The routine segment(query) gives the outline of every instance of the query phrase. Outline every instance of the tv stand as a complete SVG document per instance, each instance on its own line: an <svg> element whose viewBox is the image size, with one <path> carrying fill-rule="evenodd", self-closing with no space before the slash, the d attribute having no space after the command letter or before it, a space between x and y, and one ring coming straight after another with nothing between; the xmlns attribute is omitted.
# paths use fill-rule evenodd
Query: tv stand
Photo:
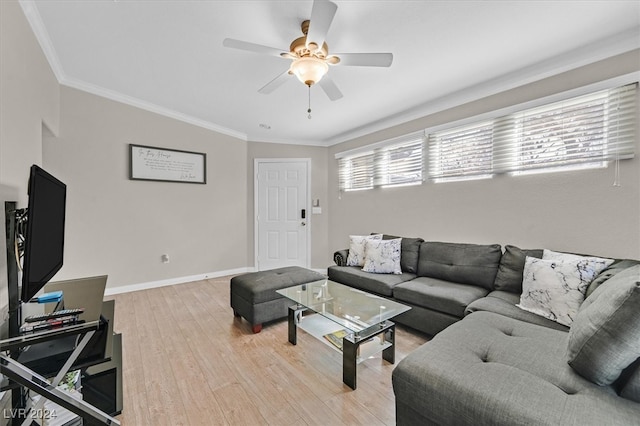
<svg viewBox="0 0 640 426"><path fill-rule="evenodd" d="M13 425L22 424L24 420L30 418L30 413L25 407L24 390L28 389L32 392L43 396L33 409L44 403L45 398L80 416L85 424L92 425L102 424L119 425L119 421L113 417L122 411L122 374L121 335L113 333L114 301L107 301L102 303L102 312L104 319L71 325L26 335L19 335L22 302L20 301L18 279L18 257L16 251L17 227L17 216L16 201L5 202L6 245L9 310L8 327L9 337L0 341L0 373L8 378L0 383L0 391L11 390L11 406L4 409L5 415L9 410L12 418L9 424ZM72 341L67 352L61 350L61 358L54 363L55 367L47 366L46 350L41 361L37 356L30 357L46 367L41 371L34 371L35 367L29 368L20 356L26 346L34 347L52 342L62 342L66 340ZM81 384L87 389L83 394L83 400L78 400L56 387L68 371L77 369L81 370ZM96 356L91 346L99 341L102 352L100 356ZM98 337L101 333L105 336L106 340ZM81 343L75 345L76 336ZM86 357L88 351L92 356ZM55 376L51 382L48 378Z"/></svg>
<svg viewBox="0 0 640 426"><path fill-rule="evenodd" d="M51 382L43 376L28 368L18 361L5 354L0 354L0 372L19 385L29 389L44 397L33 407L29 410L22 410L22 407L16 407L16 417L29 417L28 411L32 413L41 413L45 398L50 400L87 420L88 424L96 424L119 425L119 421L85 401L73 397L57 388L57 386L74 364L100 326L100 321L93 321L88 323L75 325L55 330L50 330L27 336L21 336L0 341L0 346L5 350L9 351L31 345L75 335L82 336L80 341L62 367Z"/></svg>

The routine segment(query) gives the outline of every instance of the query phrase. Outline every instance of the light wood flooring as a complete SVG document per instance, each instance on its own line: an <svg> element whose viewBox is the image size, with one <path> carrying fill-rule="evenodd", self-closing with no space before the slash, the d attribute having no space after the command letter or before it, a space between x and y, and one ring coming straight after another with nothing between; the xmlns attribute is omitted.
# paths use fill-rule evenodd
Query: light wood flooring
<svg viewBox="0 0 640 426"><path fill-rule="evenodd" d="M114 330L123 334L123 413L117 418L126 426L155 425L395 425L395 408L391 380L393 365L383 361L379 355L358 365L358 388L354 391L342 383L341 355L303 331L298 331L298 343L295 347L287 342L287 319L265 325L260 333L253 335L248 321L233 316L229 303L229 277L225 277L111 296L116 302ZM397 325L396 340L396 363L427 340L427 336Z"/></svg>

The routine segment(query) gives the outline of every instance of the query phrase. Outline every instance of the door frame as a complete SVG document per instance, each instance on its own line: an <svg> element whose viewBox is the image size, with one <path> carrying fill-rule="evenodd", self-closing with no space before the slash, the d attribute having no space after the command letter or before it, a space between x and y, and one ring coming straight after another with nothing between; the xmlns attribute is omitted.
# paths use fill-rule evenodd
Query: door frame
<svg viewBox="0 0 640 426"><path fill-rule="evenodd" d="M253 172L254 182L254 204L253 208L254 228L254 270L259 270L259 263L258 259L259 251L259 245L258 208L259 204L258 197L258 187L259 189L258 174L260 163L306 163L307 174L306 185L307 197L305 205L306 212L306 221L307 225L305 227L307 244L306 245L307 254L306 259L307 259L305 267L310 270L311 260L311 225L312 227L311 214L311 158L254 158L254 168Z"/></svg>

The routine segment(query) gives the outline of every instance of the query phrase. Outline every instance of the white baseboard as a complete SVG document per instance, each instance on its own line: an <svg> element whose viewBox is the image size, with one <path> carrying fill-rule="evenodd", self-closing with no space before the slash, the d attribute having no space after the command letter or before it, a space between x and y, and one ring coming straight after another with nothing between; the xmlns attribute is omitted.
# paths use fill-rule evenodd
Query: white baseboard
<svg viewBox="0 0 640 426"><path fill-rule="evenodd" d="M227 276L251 272L255 272L255 267L243 267L234 269L201 274L174 278L163 280L113 287L107 287L104 294L106 296L142 290L150 289L179 284ZM320 273L327 276L327 268L314 268L313 271Z"/></svg>
<svg viewBox="0 0 640 426"><path fill-rule="evenodd" d="M105 296L155 288L185 283L202 280L250 272L251 272L255 269L251 267L247 267L243 268L240 268L188 276L179 277L163 280L128 285L113 287L107 287L105 290Z"/></svg>

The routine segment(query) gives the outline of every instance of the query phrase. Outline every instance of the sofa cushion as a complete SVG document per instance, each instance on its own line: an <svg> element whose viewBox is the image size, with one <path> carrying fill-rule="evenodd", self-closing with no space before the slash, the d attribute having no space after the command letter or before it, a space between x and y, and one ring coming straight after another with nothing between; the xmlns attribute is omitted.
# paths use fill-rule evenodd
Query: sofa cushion
<svg viewBox="0 0 640 426"><path fill-rule="evenodd" d="M416 274L404 273L398 275L394 274L376 274L362 271L360 267L340 266L330 266L328 269L328 275L329 279L352 287L384 296L391 297L393 293L393 288L398 284L415 278Z"/></svg>
<svg viewBox="0 0 640 426"><path fill-rule="evenodd" d="M485 296L489 291L483 288L471 285L451 282L433 278L423 277L418 277L416 279L396 285L393 290L393 295L395 299L426 308L453 315L459 318L463 317L466 306L473 301Z"/></svg>
<svg viewBox="0 0 640 426"><path fill-rule="evenodd" d="M581 375L599 385L607 385L612 383L620 376L621 372L640 356L640 264L620 272L598 287L584 303L578 313L569 333L569 344L567 350L568 363Z"/></svg>
<svg viewBox="0 0 640 426"><path fill-rule="evenodd" d="M349 235L350 243L347 260L347 266L358 266L362 267L364 265L365 253L365 241L369 239L377 240L382 239L382 234L374 234L365 236Z"/></svg>
<svg viewBox="0 0 640 426"><path fill-rule="evenodd" d="M385 273L402 274L400 263L401 245L401 238L387 240L365 240L365 260L362 270L366 272L379 273Z"/></svg>
<svg viewBox="0 0 640 426"><path fill-rule="evenodd" d="M506 245L504 253L501 258L494 284L494 290L507 291L520 295L522 291L523 272L525 264L525 258L528 257L542 258L543 249L521 249L515 246L510 245Z"/></svg>
<svg viewBox="0 0 640 426"><path fill-rule="evenodd" d="M437 242L422 242L420 248L418 267L418 276L434 278L459 283L480 286L489 290L493 290L493 285L502 253L500 245L485 245Z"/></svg>
<svg viewBox="0 0 640 426"><path fill-rule="evenodd" d="M565 325L570 326L584 300L587 287L599 272L607 266L599 260L594 262L591 258L576 256L564 259L540 259L528 257L526 258L523 276L523 290L518 307Z"/></svg>
<svg viewBox="0 0 640 426"><path fill-rule="evenodd" d="M619 259L614 261L611 265L607 267L603 270L598 275L590 284L586 291L585 298L589 297L600 285L618 273L630 267L640 264L640 261L627 259Z"/></svg>
<svg viewBox="0 0 640 426"><path fill-rule="evenodd" d="M401 268L403 272L416 273L418 266L418 261L420 244L425 241L421 238L412 238L402 237L401 246ZM400 237L384 234L382 239L395 239Z"/></svg>
<svg viewBox="0 0 640 426"><path fill-rule="evenodd" d="M521 309L516 306L520 299L519 295L513 293L508 291L502 291L496 290L489 293L488 295L469 304L465 310L465 315L479 311L485 311L497 313L509 317L530 323L568 332L568 327L543 317Z"/></svg>
<svg viewBox="0 0 640 426"><path fill-rule="evenodd" d="M413 409L434 424L467 425L521 425L636 424L640 414L640 405L617 396L614 389L609 386L600 387L577 375L565 362L564 354L568 334L487 312L479 312L470 315L439 333L430 341L412 352L398 363L392 374L392 381L396 400Z"/></svg>

